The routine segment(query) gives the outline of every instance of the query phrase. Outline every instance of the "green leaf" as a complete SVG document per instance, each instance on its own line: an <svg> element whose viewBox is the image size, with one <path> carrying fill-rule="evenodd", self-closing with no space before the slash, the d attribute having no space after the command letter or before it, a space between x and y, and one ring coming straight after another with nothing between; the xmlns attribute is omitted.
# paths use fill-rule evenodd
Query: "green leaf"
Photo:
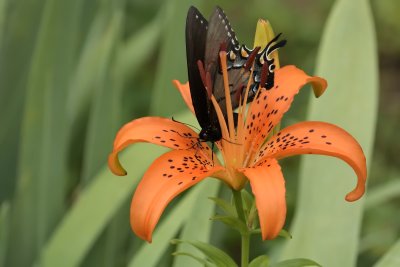
<svg viewBox="0 0 400 267"><path fill-rule="evenodd" d="M179 237L180 239L189 240L194 240L201 241L207 243L209 242L210 238L212 223L209 219L214 213L215 209L214 203L210 202L208 196L213 195L217 195L220 187L221 186L221 182L215 179L211 179L207 181L208 185L208 190L203 194L199 195L197 200L188 212L190 213L185 223L181 234ZM175 257L173 265L175 267L183 267L190 266L192 262L189 257ZM191 254L195 255L199 252L194 248L187 244L179 244L177 250L182 251Z"/></svg>
<svg viewBox="0 0 400 267"><path fill-rule="evenodd" d="M216 198L210 197L209 199L213 201L216 205L224 211L227 215L234 216L234 217L237 216L236 210L234 206L230 203L223 199L215 197Z"/></svg>
<svg viewBox="0 0 400 267"><path fill-rule="evenodd" d="M30 266L39 253L40 249L49 237L59 221L64 211L67 173L67 154L68 148L66 131L65 102L70 76L74 67L77 49L77 43L79 24L79 14L82 1L75 0L67 1L53 1L49 0L44 2L44 7L37 36L36 43L32 44L35 48L28 73L27 89L19 148L18 170L17 174L18 178L16 191L12 205L10 231L14 234L9 243L8 266Z"/></svg>
<svg viewBox="0 0 400 267"><path fill-rule="evenodd" d="M252 207L254 202L254 197L246 190L241 190L241 193L244 205L245 213L249 214L248 213Z"/></svg>
<svg viewBox="0 0 400 267"><path fill-rule="evenodd" d="M163 221L157 226L153 236L153 241L151 244L145 243L141 247L132 258L128 266L131 267L136 267L147 266L145 267L158 266L159 261L168 247L170 246L170 240L175 237L178 231L191 215L191 211L193 207L200 198L205 198L210 186L215 186L215 181L208 179L198 184L179 201L179 204L175 205L170 213L166 215ZM201 221L207 220L207 218L202 218Z"/></svg>
<svg viewBox="0 0 400 267"><path fill-rule="evenodd" d="M184 35L185 31L186 12L191 4L197 6L203 1L199 0L191 1L191 3L185 2L178 0L172 0L168 2L166 10L167 17L163 23L164 29L164 34L161 40L162 45L161 49L159 62L155 73L157 74L154 86L151 109L153 113L159 116L169 116L184 108L185 106L178 91L173 88L172 80L177 79L182 82L186 82L187 78Z"/></svg>
<svg viewBox="0 0 400 267"><path fill-rule="evenodd" d="M338 0L335 4L327 22L319 52L317 74L327 79L329 86L325 94L319 99L312 98L308 116L308 120L330 122L342 127L354 136L362 146L368 163L371 161L375 130L378 95L378 71L376 37L369 1L363 0L348 1L344 0ZM356 266L360 230L363 208L363 199L353 203L349 203L343 200L345 194L352 190L356 183L356 176L350 167L343 162L335 158L309 156L302 159L299 190L296 213L291 231L293 239L287 242L282 254L282 258L306 257L315 259L324 266Z"/></svg>
<svg viewBox="0 0 400 267"><path fill-rule="evenodd" d="M369 208L376 207L383 204L391 199L392 199L399 196L400 194L400 179L398 178L392 177L394 178L390 180L384 184L383 185L371 188L368 192L365 203L365 209Z"/></svg>
<svg viewBox="0 0 400 267"><path fill-rule="evenodd" d="M373 266L375 267L396 267L400 266L400 238L383 257Z"/></svg>
<svg viewBox="0 0 400 267"><path fill-rule="evenodd" d="M31 66L28 64L31 60L37 37L37 34L40 24L43 6L42 0L23 1L19 0L2 0L0 4L0 88L0 103L1 109L0 116L0 120L2 127L0 127L0 168L2 172L2 176L0 180L0 202L11 199L14 194L17 181L17 170L21 131L21 122L24 111L24 105L26 98L27 77Z"/></svg>
<svg viewBox="0 0 400 267"><path fill-rule="evenodd" d="M272 264L271 267L293 267L312 266L321 266L316 262L312 260L301 258L296 258L298 259L293 259L282 261L278 263Z"/></svg>
<svg viewBox="0 0 400 267"><path fill-rule="evenodd" d="M186 256L191 258L202 264L203 266L210 267L214 267L215 265L209 262L208 261L194 255L190 253L182 252L175 252L171 255L176 256Z"/></svg>
<svg viewBox="0 0 400 267"><path fill-rule="evenodd" d="M219 221L234 229L238 231L242 234L246 234L248 233L248 229L246 225L238 218L233 216L228 216L216 215L211 218L211 220Z"/></svg>
<svg viewBox="0 0 400 267"><path fill-rule="evenodd" d="M176 239L170 241L173 244L187 243L193 246L199 250L203 253L214 263L218 266L225 267L223 266L229 267L233 267L237 266L235 262L224 252L218 248L206 243L198 241L189 241Z"/></svg>
<svg viewBox="0 0 400 267"><path fill-rule="evenodd" d="M268 267L270 262L268 256L264 255L262 255L257 257L250 262L249 267Z"/></svg>
<svg viewBox="0 0 400 267"><path fill-rule="evenodd" d="M63 266L76 266L80 264L88 251L117 210L130 198L139 180L149 164L164 150L144 144L138 144L121 153L120 159L124 166L133 166L127 169L128 175L124 177L116 177L105 166L86 188L82 191L79 198L74 205L66 214L62 222L45 246L41 254L40 263L42 267ZM63 259L62 263L59 259Z"/></svg>
<svg viewBox="0 0 400 267"><path fill-rule="evenodd" d="M10 231L9 230L9 213L10 207L8 203L9 202L5 202L1 204L0 209L0 267L6 266L5 262L6 258L6 254L8 246L9 236Z"/></svg>
<svg viewBox="0 0 400 267"><path fill-rule="evenodd" d="M293 238L292 235L287 231L288 230L282 229L279 233L278 235L287 239L291 239Z"/></svg>

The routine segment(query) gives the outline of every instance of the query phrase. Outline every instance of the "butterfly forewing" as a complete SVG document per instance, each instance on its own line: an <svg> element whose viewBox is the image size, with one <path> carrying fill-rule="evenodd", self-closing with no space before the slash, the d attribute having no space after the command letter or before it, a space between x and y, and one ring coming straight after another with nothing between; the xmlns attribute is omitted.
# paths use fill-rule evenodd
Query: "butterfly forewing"
<svg viewBox="0 0 400 267"><path fill-rule="evenodd" d="M210 119L208 114L210 102L207 96L207 92L204 86L199 70L197 62L199 60L204 62L206 43L208 23L206 19L202 15L195 7L191 6L188 11L186 23L186 44L187 62L188 76L190 87L190 91L193 105L197 119L201 127L203 128L210 124Z"/></svg>

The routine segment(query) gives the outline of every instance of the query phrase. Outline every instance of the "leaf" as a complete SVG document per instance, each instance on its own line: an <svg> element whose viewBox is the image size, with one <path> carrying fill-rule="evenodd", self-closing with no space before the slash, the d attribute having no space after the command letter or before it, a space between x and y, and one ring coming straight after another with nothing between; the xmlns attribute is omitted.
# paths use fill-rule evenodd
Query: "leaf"
<svg viewBox="0 0 400 267"><path fill-rule="evenodd" d="M219 221L234 229L238 231L242 234L246 234L248 233L248 229L246 225L238 218L237 217L229 216L216 215L211 218L211 220Z"/></svg>
<svg viewBox="0 0 400 267"><path fill-rule="evenodd" d="M155 72L157 78L154 83L153 98L152 100L151 111L159 116L170 116L180 110L185 108L184 104L177 90L171 91L173 87L171 83L173 79L177 79L183 82L187 80L186 60L184 36L185 30L186 12L190 5L198 6L203 1L199 0L192 1L189 3L176 0L169 1L166 9L167 19L162 23L166 25L161 43L162 43L159 62Z"/></svg>
<svg viewBox="0 0 400 267"><path fill-rule="evenodd" d="M245 213L248 214L253 205L254 201L254 197L246 190L241 190L241 193L243 201Z"/></svg>
<svg viewBox="0 0 400 267"><path fill-rule="evenodd" d="M365 203L365 207L366 209L374 207L376 207L383 204L391 199L399 196L400 194L400 180L399 178L395 178L390 180L384 184L383 185L371 188L368 192Z"/></svg>
<svg viewBox="0 0 400 267"><path fill-rule="evenodd" d="M376 37L369 1L363 0L350 1L344 0L338 0L335 4L328 19L323 36L319 52L317 74L327 79L329 85L326 93L319 99L312 98L308 119L333 123L342 127L354 136L362 146L369 163L371 159L375 130L378 95L378 71ZM282 254L282 258L305 257L315 259L324 266L356 266L357 251L363 207L363 200L353 203L348 203L343 200L345 194L354 188L356 176L346 164L333 158L311 156L302 159L302 164L297 208L291 231L293 239L287 242Z"/></svg>
<svg viewBox="0 0 400 267"><path fill-rule="evenodd" d="M91 66L84 64L90 71L81 70L77 74L92 76L89 80L84 79L84 84L74 84L81 92L88 88L93 89L91 97L93 99L90 108L89 118L84 146L82 166L81 183L84 187L107 161L107 157L120 121L120 90L117 90L118 85L124 83L117 76L115 66L115 55L118 50L121 41L122 29L122 25L124 25L124 12L119 0L113 2L103 2L100 7L92 27L91 33L95 32L94 37L88 39L85 52L96 51L96 63ZM121 238L121 231L125 236L127 224L126 211L123 211L123 218L120 214L120 209L114 217L107 228L90 251L83 264L85 266L113 266L117 265L117 259L121 258L121 253L119 249L125 245L125 239ZM84 96L78 93L79 99L83 101Z"/></svg>
<svg viewBox="0 0 400 267"><path fill-rule="evenodd" d="M400 238L383 257L373 266L375 267L398 267L400 264Z"/></svg>
<svg viewBox="0 0 400 267"><path fill-rule="evenodd" d="M293 259L282 261L278 263L270 265L272 266L270 267L293 267L312 266L322 266L312 260L301 258L297 258L299 259Z"/></svg>
<svg viewBox="0 0 400 267"><path fill-rule="evenodd" d="M180 239L189 240L194 240L201 241L207 243L209 242L211 235L212 222L208 219L214 214L215 208L214 203L210 202L208 196L217 195L220 187L221 186L221 182L215 179L210 179L207 186L208 190L202 194L199 195L197 200L188 213L189 213L188 218L185 222L182 232L179 237ZM183 267L190 266L192 262L189 257L175 257L173 265L175 267ZM186 244L179 244L177 250L181 251L185 251L187 253L195 255L198 253L194 248Z"/></svg>
<svg viewBox="0 0 400 267"><path fill-rule="evenodd" d="M283 237L287 239L291 239L293 238L291 234L287 231L288 230L283 229L279 232L279 236Z"/></svg>
<svg viewBox="0 0 400 267"><path fill-rule="evenodd" d="M171 240L171 243L174 244L187 243L195 247L203 253L214 263L218 266L225 267L223 266L229 267L233 267L237 266L235 262L224 252L218 248L206 243L198 241L190 241L174 239L175 240Z"/></svg>
<svg viewBox="0 0 400 267"><path fill-rule="evenodd" d="M36 41L33 45L34 50L28 74L24 112L20 137L16 193L12 205L10 231L14 234L9 243L8 266L30 266L39 253L41 247L49 237L59 221L64 210L66 189L65 184L67 173L67 145L65 109L65 103L70 75L74 66L76 55L79 24L79 12L83 1L73 0L69 1L45 1Z"/></svg>
<svg viewBox="0 0 400 267"><path fill-rule="evenodd" d="M63 266L78 266L97 238L118 209L130 198L140 178L147 167L162 150L159 148L153 147L143 144L138 144L122 153L120 157L121 162L129 163L132 168L128 168L128 175L124 177L117 177L112 174L106 166L94 177L91 183L81 192L80 197L73 206L66 214L62 222L45 246L41 254L40 262L41 266L45 267L60 266L60 259L62 259Z"/></svg>
<svg viewBox="0 0 400 267"><path fill-rule="evenodd" d="M0 180L0 202L11 199L14 194L17 181L18 149L20 145L21 127L21 121L23 117L27 78L30 67L30 63L33 52L42 13L43 5L40 0L33 0L28 2L15 0L2 0L0 4L0 100L0 104L2 112L0 112L0 122L3 127L0 128L0 168L2 171L2 177Z"/></svg>
<svg viewBox="0 0 400 267"><path fill-rule="evenodd" d="M211 200L220 208L228 215L233 216L237 216L236 210L234 206L230 203L223 199L215 197L209 197L210 201Z"/></svg>
<svg viewBox="0 0 400 267"><path fill-rule="evenodd" d="M9 236L9 213L10 207L8 203L9 202L5 202L1 204L0 209L0 267L6 266L5 262L6 258L6 254L8 246Z"/></svg>
<svg viewBox="0 0 400 267"><path fill-rule="evenodd" d="M215 186L215 182L210 179L201 182L192 189L180 200L178 204L174 206L171 212L165 216L164 220L157 226L154 235L152 244L144 243L132 258L128 265L130 267L139 267L144 266L148 267L157 266L159 261L164 254L166 250L170 245L170 240L175 237L178 231L187 220L191 214L191 211L193 207L200 198L205 198L210 186ZM207 218L202 218L202 220L207 220Z"/></svg>
<svg viewBox="0 0 400 267"><path fill-rule="evenodd" d="M266 255L262 255L257 257L250 262L249 267L268 267L269 265L269 259Z"/></svg>
<svg viewBox="0 0 400 267"><path fill-rule="evenodd" d="M201 258L189 253L183 252L175 252L171 255L176 256L187 256L195 260L200 263L204 266L208 267L212 267L215 266L215 265Z"/></svg>

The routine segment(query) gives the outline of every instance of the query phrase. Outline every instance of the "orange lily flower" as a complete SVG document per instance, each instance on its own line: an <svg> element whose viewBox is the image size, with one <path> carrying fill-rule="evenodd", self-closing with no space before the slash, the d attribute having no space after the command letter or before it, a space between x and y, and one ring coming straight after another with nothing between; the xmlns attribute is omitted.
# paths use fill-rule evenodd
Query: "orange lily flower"
<svg viewBox="0 0 400 267"><path fill-rule="evenodd" d="M135 192L131 203L130 218L132 230L141 238L151 243L153 231L164 209L173 198L185 190L210 176L220 179L236 190L241 190L249 180L254 195L259 216L261 232L263 240L275 238L283 227L286 216L285 183L278 160L289 156L301 154L317 154L333 156L343 160L353 168L358 178L356 188L346 195L346 201L354 201L360 198L365 191L366 173L366 161L362 149L356 140L347 132L335 125L323 122L303 122L290 126L271 136L272 131L289 108L295 96L304 85L310 83L317 98L325 91L327 84L323 78L310 76L294 66L286 66L276 70L274 87L269 90L261 89L256 97L246 110L246 102L249 85L246 90L245 96L238 109L238 121L235 129L230 97L228 72L226 66L226 52L220 52L221 68L223 73L227 111L227 121L213 95L212 100L218 115L223 137L216 145L221 152L223 160L222 164L207 145L199 142L198 134L184 124L169 119L157 117L148 117L137 119L123 126L115 138L113 150L109 157L109 167L115 175L127 175L118 160L118 153L129 145L138 142L147 142L174 149L156 159L145 173ZM188 83L184 84L173 81L191 111L193 110Z"/></svg>

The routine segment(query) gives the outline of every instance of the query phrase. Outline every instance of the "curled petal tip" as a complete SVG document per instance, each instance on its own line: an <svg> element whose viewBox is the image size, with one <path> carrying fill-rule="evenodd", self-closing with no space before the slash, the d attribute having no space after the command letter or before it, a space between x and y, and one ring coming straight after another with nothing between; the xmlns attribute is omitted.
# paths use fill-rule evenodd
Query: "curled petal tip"
<svg viewBox="0 0 400 267"><path fill-rule="evenodd" d="M365 185L363 184L359 184L361 185L358 185L356 189L355 189L351 192L346 195L345 200L349 202L352 202L357 200L361 198L363 195L365 191Z"/></svg>
<svg viewBox="0 0 400 267"><path fill-rule="evenodd" d="M119 161L117 153L111 153L108 158L108 165L110 169L114 174L119 176L123 176L127 175L127 173L125 169L122 166Z"/></svg>
<svg viewBox="0 0 400 267"><path fill-rule="evenodd" d="M325 91L327 87L327 81L324 79L320 77L316 76L312 77L311 76L308 80L308 82L310 82L313 88L314 94L316 98L320 97Z"/></svg>

